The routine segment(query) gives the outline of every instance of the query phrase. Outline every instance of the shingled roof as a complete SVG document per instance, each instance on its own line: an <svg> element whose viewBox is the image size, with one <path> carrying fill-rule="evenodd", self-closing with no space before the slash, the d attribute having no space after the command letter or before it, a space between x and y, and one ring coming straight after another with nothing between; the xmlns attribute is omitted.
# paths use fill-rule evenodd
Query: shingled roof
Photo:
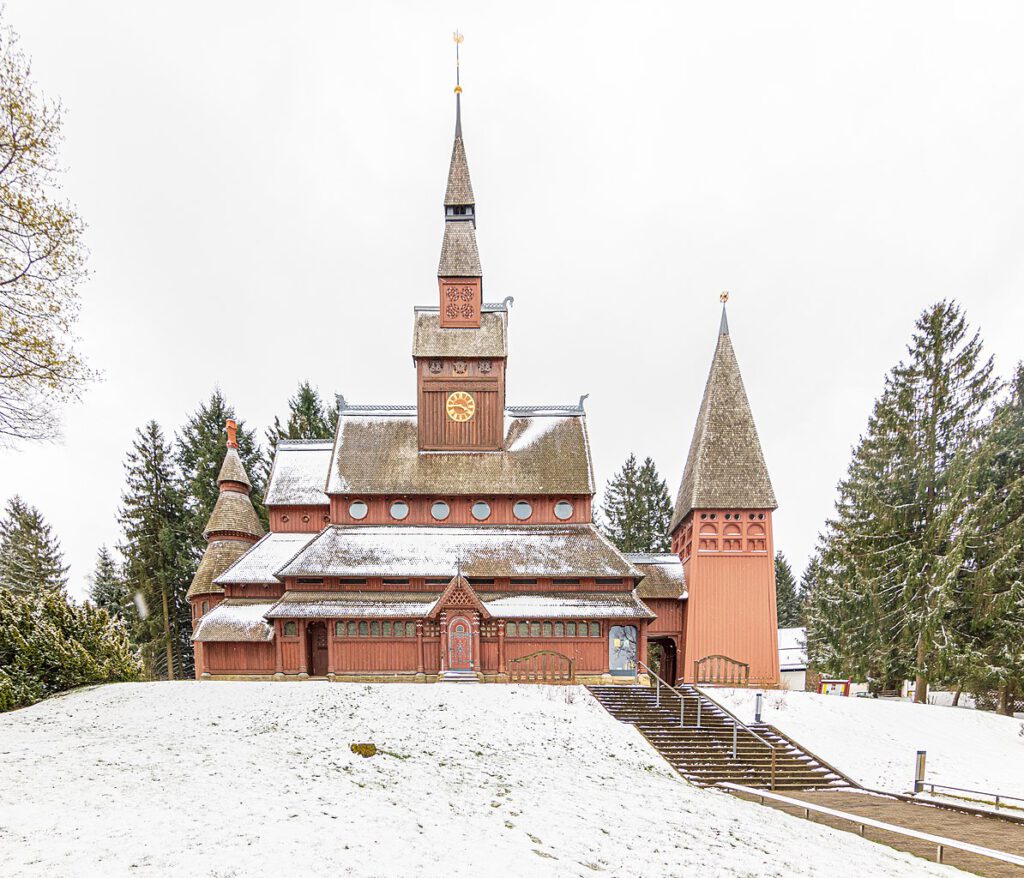
<svg viewBox="0 0 1024 878"><path fill-rule="evenodd" d="M333 446L333 440L278 440L264 502L267 506L284 505L328 505L330 500L324 492Z"/></svg>
<svg viewBox="0 0 1024 878"><path fill-rule="evenodd" d="M637 595L643 599L657 598L678 599L687 597L687 589L684 568L679 557L671 553L625 553L624 557L644 574L644 578L636 589Z"/></svg>
<svg viewBox="0 0 1024 878"><path fill-rule="evenodd" d="M482 277L482 269L476 240L474 223L467 219L448 219L445 223L444 235L438 270L438 277Z"/></svg>
<svg viewBox="0 0 1024 878"><path fill-rule="evenodd" d="M461 125L461 95L456 94L457 109L455 134L445 197L445 206L469 206L475 203L462 134Z"/></svg>
<svg viewBox="0 0 1024 878"><path fill-rule="evenodd" d="M246 540L214 540L209 543L193 578L186 595L187 599L206 594L222 594L224 590L222 586L215 584L214 580L250 549L254 545Z"/></svg>
<svg viewBox="0 0 1024 878"><path fill-rule="evenodd" d="M229 446L218 475L217 480L218 484L226 481L230 481L240 483L251 489L252 485L236 448Z"/></svg>
<svg viewBox="0 0 1024 878"><path fill-rule="evenodd" d="M460 563L463 574L471 578L520 577L640 577L639 573L592 524L579 525L446 527L416 526L328 526L312 542L277 573L278 577L367 577L400 575L406 577L450 577Z"/></svg>
<svg viewBox="0 0 1024 878"><path fill-rule="evenodd" d="M751 508L775 509L777 504L730 336L723 308L721 327L678 494L670 529L674 530L692 509Z"/></svg>
<svg viewBox="0 0 1024 878"><path fill-rule="evenodd" d="M379 407L342 406L328 484L327 494L452 494L509 495L593 494L594 490L589 444L583 410L576 406L507 409L503 450L495 452L420 452L415 407Z"/></svg>
<svg viewBox="0 0 1024 878"><path fill-rule="evenodd" d="M273 629L265 620L264 616L274 605L275 601L230 598L223 601L201 618L192 637L192 641L205 642L270 642L273 638Z"/></svg>
<svg viewBox="0 0 1024 878"><path fill-rule="evenodd" d="M263 536L264 530L247 494L240 493L236 491L222 490L219 494L214 508L204 530L204 537L217 533L242 533L257 539Z"/></svg>
<svg viewBox="0 0 1024 878"><path fill-rule="evenodd" d="M271 532L250 547L248 551L216 577L215 584L221 586L226 583L239 584L279 584L280 580L275 576L275 572L309 544L316 535L311 533L287 533Z"/></svg>
<svg viewBox="0 0 1024 878"><path fill-rule="evenodd" d="M507 358L507 309L503 306L484 306L481 313L480 329L453 328L441 328L439 307L418 306L415 310L413 345L412 353L414 357L425 358L432 357Z"/></svg>

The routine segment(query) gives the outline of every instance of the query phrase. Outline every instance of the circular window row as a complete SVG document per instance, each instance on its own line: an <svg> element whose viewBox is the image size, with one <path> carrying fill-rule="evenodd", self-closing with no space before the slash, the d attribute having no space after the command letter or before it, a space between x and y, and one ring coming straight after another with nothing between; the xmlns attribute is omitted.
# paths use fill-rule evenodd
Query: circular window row
<svg viewBox="0 0 1024 878"><path fill-rule="evenodd" d="M724 518L727 520L734 520L739 521L743 516L739 513L725 513ZM765 519L765 513L749 513L748 518L752 521ZM717 519L717 513L701 513L700 517L703 521L708 519L713 520Z"/></svg>
<svg viewBox="0 0 1024 878"><path fill-rule="evenodd" d="M517 520L524 521L529 520L533 514L533 505L525 500L519 500L513 504L513 514ZM491 507L488 502L480 500L473 503L470 512L476 521L485 521L491 517ZM403 500L395 500L390 507L389 512L392 520L401 521L408 517L410 510L408 503ZM364 520L369 512L367 502L360 500L353 500L349 506L349 516L355 520ZM553 508L554 514L559 520L564 521L572 517L574 510L572 503L566 500L562 500L555 503ZM444 521L450 516L450 508L447 502L439 500L431 505L431 516L437 521Z"/></svg>

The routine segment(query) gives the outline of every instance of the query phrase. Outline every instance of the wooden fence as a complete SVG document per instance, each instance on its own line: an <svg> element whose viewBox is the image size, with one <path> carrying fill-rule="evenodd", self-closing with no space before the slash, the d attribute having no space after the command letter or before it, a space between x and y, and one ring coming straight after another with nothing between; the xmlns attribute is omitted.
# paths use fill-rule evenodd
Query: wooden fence
<svg viewBox="0 0 1024 878"><path fill-rule="evenodd" d="M723 655L710 655L694 661L694 681L696 685L715 685L745 687L749 684L749 664L743 663Z"/></svg>
<svg viewBox="0 0 1024 878"><path fill-rule="evenodd" d="M565 655L549 650L540 650L521 657L512 659L508 661L510 683L546 683L553 684L575 682L575 661Z"/></svg>

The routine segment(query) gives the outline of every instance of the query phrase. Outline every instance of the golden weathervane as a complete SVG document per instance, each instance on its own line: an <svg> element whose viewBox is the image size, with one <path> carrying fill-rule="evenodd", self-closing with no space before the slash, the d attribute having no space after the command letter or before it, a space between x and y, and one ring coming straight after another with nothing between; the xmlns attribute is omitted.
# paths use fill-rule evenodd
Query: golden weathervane
<svg viewBox="0 0 1024 878"><path fill-rule="evenodd" d="M459 45L464 41L464 36L457 29L453 34L453 39L456 46L456 77L457 83L455 89L456 94L462 94L460 79Z"/></svg>
<svg viewBox="0 0 1024 878"><path fill-rule="evenodd" d="M730 295L729 291L723 291L720 295L720 300L723 304L727 303Z"/></svg>

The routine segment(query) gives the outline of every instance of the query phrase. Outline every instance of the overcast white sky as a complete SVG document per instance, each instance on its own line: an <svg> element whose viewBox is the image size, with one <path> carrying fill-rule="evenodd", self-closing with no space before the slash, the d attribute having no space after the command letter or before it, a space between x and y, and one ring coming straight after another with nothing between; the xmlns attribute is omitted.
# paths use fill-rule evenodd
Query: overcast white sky
<svg viewBox="0 0 1024 878"><path fill-rule="evenodd" d="M596 476L602 486L630 451L653 456L675 496L716 337L721 289L731 290L730 328L779 499L775 543L802 569L886 371L900 358L918 312L942 296L961 300L1005 375L1022 355L1024 256L1024 5L1017 3L482 3L72 2L7 0L7 19L20 32L41 89L66 104L66 191L88 223L92 277L83 288L82 349L106 377L65 413L61 443L0 452L0 501L17 492L42 510L63 540L75 596L83 595L98 545L117 542L123 459L136 427L153 417L172 433L216 384L260 432L303 379L357 402L412 402L415 384L410 355L413 304L435 302L443 193L453 129L453 28L463 30L464 132L477 201L486 300L511 296L509 403L571 402L586 391Z"/></svg>

